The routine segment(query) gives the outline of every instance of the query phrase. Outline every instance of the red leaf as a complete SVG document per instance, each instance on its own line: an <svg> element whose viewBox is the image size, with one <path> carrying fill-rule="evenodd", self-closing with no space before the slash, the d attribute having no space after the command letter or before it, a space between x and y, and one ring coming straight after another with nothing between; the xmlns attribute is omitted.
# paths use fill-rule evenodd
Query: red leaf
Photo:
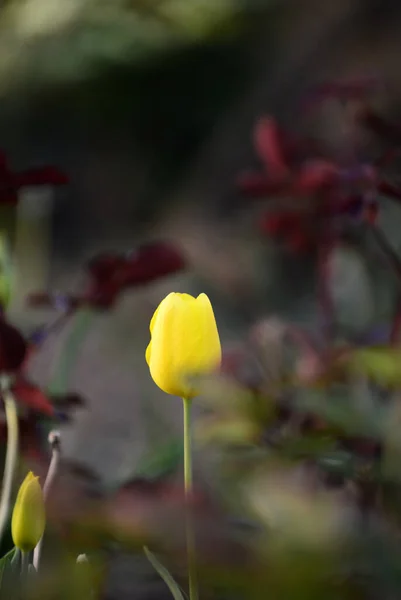
<svg viewBox="0 0 401 600"><path fill-rule="evenodd" d="M110 307L124 288L147 283L159 278L182 270L186 265L185 259L180 251L170 243L160 242L155 242L138 247L138 251L131 256L110 254L96 257L87 265L92 278L87 295L88 299L97 306Z"/></svg>
<svg viewBox="0 0 401 600"><path fill-rule="evenodd" d="M110 278L114 273L118 269L122 267L126 262L125 257L121 256L123 255L109 253L111 254L104 254L98 255L94 257L88 262L87 267L91 275L99 281Z"/></svg>
<svg viewBox="0 0 401 600"><path fill-rule="evenodd" d="M14 327L8 324L2 319L0 322L0 373L11 373L19 370L23 363L27 352L27 344L21 333Z"/></svg>
<svg viewBox="0 0 401 600"><path fill-rule="evenodd" d="M48 458L44 450L44 446L42 443L40 432L38 429L38 422L36 416L30 416L26 418L19 418L19 430L20 446L19 450L24 460L37 462L36 461L42 462L45 458L47 464ZM0 443L5 443L7 436L7 427L5 423L0 423Z"/></svg>
<svg viewBox="0 0 401 600"><path fill-rule="evenodd" d="M83 296L61 296L44 293L33 294L29 296L29 304L36 306L53 306L57 307L60 301L66 303L67 307L72 310L82 305L88 305L100 309L109 309L113 306L121 292L126 288L150 282L159 278L181 270L187 265L181 252L171 244L163 242L157 242L141 246L137 252L131 256L110 253L94 257L87 265L89 273L89 280L87 288Z"/></svg>
<svg viewBox="0 0 401 600"><path fill-rule="evenodd" d="M375 202L370 202L370 203L366 205L364 212L365 219L370 225L374 225L376 223L378 215L379 209L378 204Z"/></svg>
<svg viewBox="0 0 401 600"><path fill-rule="evenodd" d="M263 216L260 221L260 228L263 233L267 233L271 235L281 235L292 231L298 227L301 221L299 214L288 212L282 212L274 214L269 213Z"/></svg>
<svg viewBox="0 0 401 600"><path fill-rule="evenodd" d="M268 171L271 173L274 179L282 180L287 177L289 170L283 151L281 136L276 123L273 118L263 118L256 125L254 133L254 141L257 153Z"/></svg>
<svg viewBox="0 0 401 600"><path fill-rule="evenodd" d="M180 250L171 244L164 242L157 242L140 247L138 253L134 256L128 259L127 263L121 276L121 280L124 286L130 287L150 282L160 278L183 270L186 266L186 262L184 257Z"/></svg>
<svg viewBox="0 0 401 600"><path fill-rule="evenodd" d="M100 309L110 309L115 303L124 286L119 283L114 281L108 281L100 283L95 281L91 283L86 294L83 296L83 303L87 304L90 306Z"/></svg>
<svg viewBox="0 0 401 600"><path fill-rule="evenodd" d="M358 194L354 194L339 200L338 205L335 209L336 214L349 214L353 216L359 216L363 208L364 202L362 197ZM329 208L329 211L326 210L326 212L333 212Z"/></svg>
<svg viewBox="0 0 401 600"><path fill-rule="evenodd" d="M62 185L68 183L68 180L67 176L54 166L46 166L38 168L26 170L22 172L15 174L13 178L15 185L18 187L41 185Z"/></svg>
<svg viewBox="0 0 401 600"><path fill-rule="evenodd" d="M313 247L310 235L300 229L299 231L295 231L287 238L286 243L288 248L292 251L296 253L304 253L310 251Z"/></svg>
<svg viewBox="0 0 401 600"><path fill-rule="evenodd" d="M385 181L381 181L378 185L378 192L386 196L392 197L401 200L401 189L398 187L390 183Z"/></svg>
<svg viewBox="0 0 401 600"><path fill-rule="evenodd" d="M238 188L245 194L249 196L258 198L280 193L284 189L282 182L273 181L263 174L253 173L245 173L238 178L237 181Z"/></svg>
<svg viewBox="0 0 401 600"><path fill-rule="evenodd" d="M293 184L293 189L295 194L307 195L321 190L321 189L329 186L335 182L338 171L335 165L327 161L321 160L314 160L304 164L300 170Z"/></svg>
<svg viewBox="0 0 401 600"><path fill-rule="evenodd" d="M369 129L378 136L387 140L390 142L398 145L401 144L401 129L398 125L392 124L376 113L365 107L359 111L357 118Z"/></svg>
<svg viewBox="0 0 401 600"><path fill-rule="evenodd" d="M50 416L54 416L54 408L46 394L44 394L40 388L20 378L13 386L13 392L19 403L36 412Z"/></svg>

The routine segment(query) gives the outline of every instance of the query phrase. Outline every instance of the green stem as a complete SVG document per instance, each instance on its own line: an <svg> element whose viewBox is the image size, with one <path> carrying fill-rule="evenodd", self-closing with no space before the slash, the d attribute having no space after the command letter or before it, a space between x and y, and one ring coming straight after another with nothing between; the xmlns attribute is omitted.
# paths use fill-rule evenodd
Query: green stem
<svg viewBox="0 0 401 600"><path fill-rule="evenodd" d="M56 394L64 394L68 390L68 386L72 370L74 366L82 343L92 321L93 310L84 308L79 310L76 314L70 330L67 335L67 338L62 349L49 386L51 393Z"/></svg>
<svg viewBox="0 0 401 600"><path fill-rule="evenodd" d="M2 487L2 492L0 506L0 541L2 538L7 524L10 508L10 503L14 474L17 461L18 451L18 418L17 407L13 396L8 387L3 387L3 400L5 408L6 421L7 425L7 443L5 463Z"/></svg>
<svg viewBox="0 0 401 600"><path fill-rule="evenodd" d="M146 428L146 437L149 443L149 447L153 449L160 445L160 440L165 437L166 429L166 423L160 414L160 410L156 411L150 398L143 398L141 395L141 410L143 417L144 424Z"/></svg>
<svg viewBox="0 0 401 600"><path fill-rule="evenodd" d="M194 533L190 502L192 491L192 461L191 438L191 400L183 397L184 435L184 481L186 500L186 538L188 569L189 591L189 600L198 600L198 589L196 567L196 554Z"/></svg>
<svg viewBox="0 0 401 600"><path fill-rule="evenodd" d="M192 460L191 437L191 400L183 399L184 419L184 478L185 492L187 496L192 493Z"/></svg>
<svg viewBox="0 0 401 600"><path fill-rule="evenodd" d="M25 583L28 576L30 559L30 555L29 552L22 552L21 561L21 578L23 581Z"/></svg>

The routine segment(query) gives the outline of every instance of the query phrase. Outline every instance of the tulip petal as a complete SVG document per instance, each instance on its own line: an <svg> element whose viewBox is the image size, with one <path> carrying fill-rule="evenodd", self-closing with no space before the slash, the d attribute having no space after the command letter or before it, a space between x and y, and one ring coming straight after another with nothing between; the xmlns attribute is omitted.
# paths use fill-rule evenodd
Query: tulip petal
<svg viewBox="0 0 401 600"><path fill-rule="evenodd" d="M149 342L149 343L146 350L145 355L146 361L148 365L149 366L151 358L151 350L152 342Z"/></svg>
<svg viewBox="0 0 401 600"><path fill-rule="evenodd" d="M219 366L221 359L221 350L218 332L212 307L208 298L204 293L197 298L184 294L171 293L164 299L155 313L151 322L151 331L152 339L146 351L146 356L150 369L151 374L156 384L166 393L186 397L192 397L198 394L189 381L190 377L209 373Z"/></svg>
<svg viewBox="0 0 401 600"><path fill-rule="evenodd" d="M156 319L162 306L170 301L172 297L180 294L176 294L172 291L160 304L157 308L151 320L150 325L150 331L151 335L152 333Z"/></svg>

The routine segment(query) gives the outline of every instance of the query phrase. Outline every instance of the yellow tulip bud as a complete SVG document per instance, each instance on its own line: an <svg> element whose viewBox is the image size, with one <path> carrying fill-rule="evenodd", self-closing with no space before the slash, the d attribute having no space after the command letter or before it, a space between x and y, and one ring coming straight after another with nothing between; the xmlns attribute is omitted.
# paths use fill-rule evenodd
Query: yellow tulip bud
<svg viewBox="0 0 401 600"><path fill-rule="evenodd" d="M156 384L166 393L179 396L188 399L198 395L198 391L190 381L191 377L206 375L210 373L220 366L221 360L221 348L219 336L213 310L209 299L204 293L195 298L188 294L170 293L161 303L154 314L150 324L151 341L146 351L146 359L152 377Z"/></svg>
<svg viewBox="0 0 401 600"><path fill-rule="evenodd" d="M15 546L23 552L28 552L33 550L40 540L44 532L45 526L45 508L43 494L41 487L39 483L39 479L31 471L26 477L20 487L15 504L12 517L12 536Z"/></svg>

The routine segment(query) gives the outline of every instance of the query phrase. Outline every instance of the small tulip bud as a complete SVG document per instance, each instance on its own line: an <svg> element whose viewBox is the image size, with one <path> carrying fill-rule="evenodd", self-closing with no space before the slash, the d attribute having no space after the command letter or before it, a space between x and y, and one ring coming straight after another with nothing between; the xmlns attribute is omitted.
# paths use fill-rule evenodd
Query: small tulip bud
<svg viewBox="0 0 401 600"><path fill-rule="evenodd" d="M23 552L29 552L33 550L40 540L44 532L45 526L45 508L43 495L41 487L39 483L39 478L30 472L22 483L18 493L13 512L12 519L12 536L15 546Z"/></svg>

